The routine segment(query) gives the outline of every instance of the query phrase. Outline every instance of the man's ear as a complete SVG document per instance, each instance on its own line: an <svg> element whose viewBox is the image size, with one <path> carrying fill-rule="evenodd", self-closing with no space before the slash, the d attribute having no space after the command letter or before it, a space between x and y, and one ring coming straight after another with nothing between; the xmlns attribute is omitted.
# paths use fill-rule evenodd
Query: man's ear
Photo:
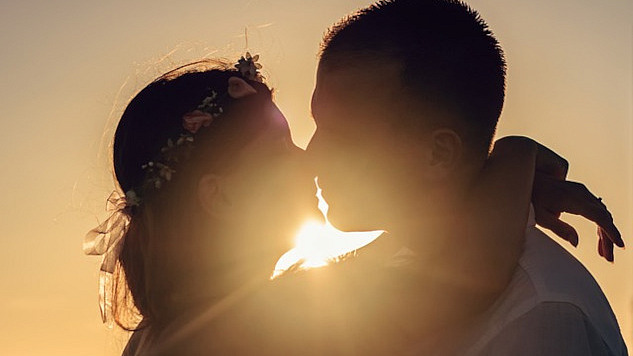
<svg viewBox="0 0 633 356"><path fill-rule="evenodd" d="M463 152L463 145L460 137L454 130L443 128L434 131L431 136L430 147L429 167L434 171L434 175L439 178L443 178L456 167L462 156Z"/></svg>
<svg viewBox="0 0 633 356"><path fill-rule="evenodd" d="M220 176L215 174L207 174L202 176L198 182L197 196L203 210L211 217L221 219L228 215L232 206L224 191L225 189L224 179Z"/></svg>

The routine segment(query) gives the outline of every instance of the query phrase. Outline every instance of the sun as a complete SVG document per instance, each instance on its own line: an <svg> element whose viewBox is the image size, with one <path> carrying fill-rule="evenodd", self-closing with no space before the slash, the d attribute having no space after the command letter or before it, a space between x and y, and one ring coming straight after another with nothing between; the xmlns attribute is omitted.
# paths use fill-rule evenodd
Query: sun
<svg viewBox="0 0 633 356"><path fill-rule="evenodd" d="M289 268L296 265L300 268L316 268L325 266L333 261L337 261L339 257L358 249L370 243L383 233L381 230L364 232L344 232L339 230L332 226L327 218L328 205L321 193L321 189L318 185L318 178L314 178L317 189L316 196L319 202L318 206L324 217L324 223L312 220L306 221L295 235L294 247L279 258L271 278L277 277Z"/></svg>

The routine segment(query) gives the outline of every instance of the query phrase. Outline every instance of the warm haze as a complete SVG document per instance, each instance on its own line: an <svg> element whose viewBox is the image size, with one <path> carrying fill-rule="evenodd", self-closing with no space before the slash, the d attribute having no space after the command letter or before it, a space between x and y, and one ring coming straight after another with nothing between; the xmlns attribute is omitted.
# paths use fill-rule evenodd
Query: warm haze
<svg viewBox="0 0 633 356"><path fill-rule="evenodd" d="M109 164L109 144L119 115L131 96L157 75L177 65L209 55L235 59L246 49L243 29L248 28L248 50L260 54L265 76L276 91L277 103L290 122L295 143L305 147L314 129L309 112L309 101L314 82L318 45L326 28L347 13L371 2L356 0L292 1L270 0L200 1L55 1L28 0L17 2L2 1L0 16L1 72L0 117L3 123L1 160L5 172L0 179L3 218L0 229L3 241L0 253L0 336L0 355L119 355L126 340L124 333L109 331L101 323L97 306L98 258L84 256L81 249L83 234L105 217L104 204L113 187ZM633 3L629 0L591 1L585 0L471 0L467 1L487 20L506 52L509 67L507 97L497 136L520 134L533 137L559 152L571 162L569 179L582 181L605 200L629 246L633 243ZM633 342L633 256L630 251L617 251L613 266L598 257L594 225L576 218L568 218L580 233L580 248L571 250L592 272L610 300L628 343Z"/></svg>

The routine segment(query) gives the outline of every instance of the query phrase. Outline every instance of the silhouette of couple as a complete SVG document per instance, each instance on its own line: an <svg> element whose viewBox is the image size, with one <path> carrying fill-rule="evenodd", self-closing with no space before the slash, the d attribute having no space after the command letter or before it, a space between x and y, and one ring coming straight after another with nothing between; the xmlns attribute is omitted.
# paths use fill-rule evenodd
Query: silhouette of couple
<svg viewBox="0 0 633 356"><path fill-rule="evenodd" d="M103 255L101 301L104 320L111 318L120 326L135 331L123 355L624 355L628 354L609 303L586 268L536 227L536 223L575 245L579 239L574 229L558 219L563 211L581 215L598 224L599 254L612 262L614 245L625 246L606 206L581 184L566 181L567 162L551 150L526 137L493 138L504 100L506 63L500 46L479 14L461 2L450 0L386 0L367 7L332 27L323 41L311 107L317 129L305 153L292 143L288 126L259 72L258 56L245 55L235 66L217 61L200 61L174 70L153 81L133 98L120 119L114 139L114 169L123 197L110 199L116 209L110 219L87 235L86 252ZM294 232L315 211L314 175L330 205L329 220L343 231L386 230L374 243L325 268L309 270L292 269L273 281L268 279L276 261L290 246Z"/></svg>

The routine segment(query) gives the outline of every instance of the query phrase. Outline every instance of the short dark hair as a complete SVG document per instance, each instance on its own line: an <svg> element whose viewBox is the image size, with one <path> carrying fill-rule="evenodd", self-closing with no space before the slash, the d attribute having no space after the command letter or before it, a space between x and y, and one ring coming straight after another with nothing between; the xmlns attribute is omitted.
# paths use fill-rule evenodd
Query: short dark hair
<svg viewBox="0 0 633 356"><path fill-rule="evenodd" d="M382 0L344 19L330 29L323 40L320 56L320 66L327 70L343 66L357 66L370 60L394 60L402 66L400 81L411 92L416 103L432 110L447 111L463 119L466 139L474 144L477 150L488 152L504 102L506 64L501 47L486 24L477 12L460 0Z"/></svg>

